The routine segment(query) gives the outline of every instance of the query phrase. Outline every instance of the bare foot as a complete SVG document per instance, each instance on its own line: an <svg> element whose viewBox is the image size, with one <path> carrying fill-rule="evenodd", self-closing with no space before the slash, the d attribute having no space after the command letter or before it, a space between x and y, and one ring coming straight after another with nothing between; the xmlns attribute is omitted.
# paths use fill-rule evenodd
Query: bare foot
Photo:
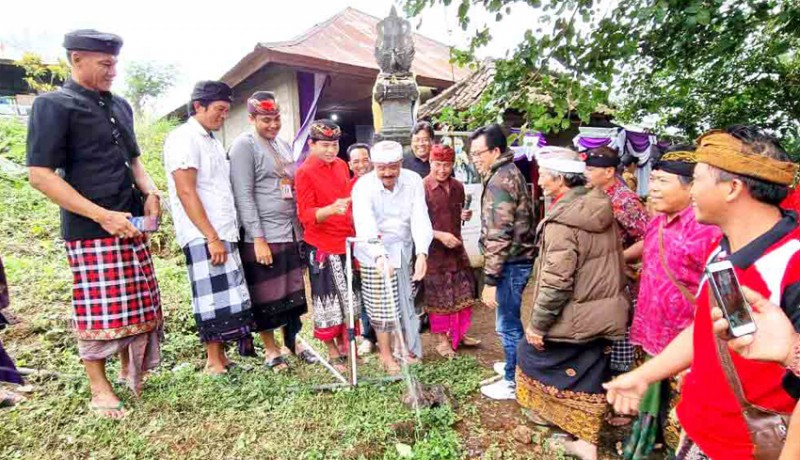
<svg viewBox="0 0 800 460"><path fill-rule="evenodd" d="M127 412L124 408L123 403L119 400L115 394L109 392L107 393L100 393L93 396L88 406L91 411L100 417L103 418L116 420L124 418L127 414Z"/></svg>
<svg viewBox="0 0 800 460"><path fill-rule="evenodd" d="M386 373L390 375L396 375L401 372L401 368L394 358L385 358L381 357L380 362L381 366Z"/></svg>
<svg viewBox="0 0 800 460"><path fill-rule="evenodd" d="M578 439L573 441L568 441L564 443L565 451L567 454L577 457L582 460L598 460L598 451L597 446L586 441Z"/></svg>
<svg viewBox="0 0 800 460"><path fill-rule="evenodd" d="M450 344L446 342L441 342L435 348L438 353L443 357L449 360L454 359L456 355L456 353L452 348Z"/></svg>
<svg viewBox="0 0 800 460"><path fill-rule="evenodd" d="M225 374L229 371L225 364L213 364L207 362L204 370L204 374L213 376Z"/></svg>

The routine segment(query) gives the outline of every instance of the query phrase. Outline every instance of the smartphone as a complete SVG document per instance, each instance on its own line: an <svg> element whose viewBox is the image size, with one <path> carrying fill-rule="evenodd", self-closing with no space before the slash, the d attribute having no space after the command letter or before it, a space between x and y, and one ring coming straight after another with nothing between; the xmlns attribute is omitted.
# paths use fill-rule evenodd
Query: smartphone
<svg viewBox="0 0 800 460"><path fill-rule="evenodd" d="M706 267L706 274L713 293L729 324L730 335L737 338L756 332L756 325L752 316L752 309L745 299L733 267L730 261L723 261L710 264Z"/></svg>
<svg viewBox="0 0 800 460"><path fill-rule="evenodd" d="M145 233L151 233L157 231L159 227L160 223L159 217L155 216L141 216L137 217L133 217L129 218L129 220L133 226L137 228L140 232Z"/></svg>

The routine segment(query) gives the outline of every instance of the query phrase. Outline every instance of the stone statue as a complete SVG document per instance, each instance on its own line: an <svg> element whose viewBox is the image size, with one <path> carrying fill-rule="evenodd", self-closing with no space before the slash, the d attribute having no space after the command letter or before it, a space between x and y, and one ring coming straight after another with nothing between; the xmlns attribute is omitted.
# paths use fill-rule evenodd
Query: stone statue
<svg viewBox="0 0 800 460"><path fill-rule="evenodd" d="M411 68L415 52L411 25L408 21L399 17L394 5L389 15L377 24L377 36L375 48L375 57L380 70L373 91L373 114L376 138L386 140L395 140L407 147L410 142L410 132L414 122L414 107L419 97L419 90Z"/></svg>
<svg viewBox="0 0 800 460"><path fill-rule="evenodd" d="M380 21L377 25L377 38L375 48L375 56L382 74L405 75L411 73L411 67L415 52L411 25L408 21L399 17L393 5L389 16Z"/></svg>

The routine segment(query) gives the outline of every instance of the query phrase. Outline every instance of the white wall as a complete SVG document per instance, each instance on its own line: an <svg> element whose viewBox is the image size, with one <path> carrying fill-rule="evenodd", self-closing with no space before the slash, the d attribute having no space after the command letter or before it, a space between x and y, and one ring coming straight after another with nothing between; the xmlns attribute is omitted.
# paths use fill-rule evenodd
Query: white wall
<svg viewBox="0 0 800 460"><path fill-rule="evenodd" d="M262 90L274 92L281 111L282 128L279 136L291 144L297 131L300 127L299 100L296 72L293 68L268 66L252 75L234 89L234 100L228 117L221 131L223 145L228 147L239 134L250 129L246 104L246 100L253 92Z"/></svg>

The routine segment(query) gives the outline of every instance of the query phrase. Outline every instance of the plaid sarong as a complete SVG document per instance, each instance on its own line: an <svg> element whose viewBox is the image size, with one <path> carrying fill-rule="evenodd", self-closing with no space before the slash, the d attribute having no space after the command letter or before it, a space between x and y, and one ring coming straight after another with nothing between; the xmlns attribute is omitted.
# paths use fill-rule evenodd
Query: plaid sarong
<svg viewBox="0 0 800 460"><path fill-rule="evenodd" d="M78 338L84 340L113 340L149 332L157 328L162 323L162 316L160 294L150 253L143 238L125 239L110 237L97 239L70 241L65 243L69 262L73 275L73 324Z"/></svg>
<svg viewBox="0 0 800 460"><path fill-rule="evenodd" d="M634 348L629 339L630 330L629 326L626 330L624 339L613 342L610 359L610 367L612 371L621 373L629 371L634 361L635 355Z"/></svg>
<svg viewBox="0 0 800 460"><path fill-rule="evenodd" d="M392 292L390 297L387 291L384 276L374 267L361 266L362 284L362 294L364 305L367 311L371 326L379 332L394 331L396 322L398 320L400 300L397 273L391 277L391 288Z"/></svg>
<svg viewBox="0 0 800 460"><path fill-rule="evenodd" d="M192 289L192 307L201 342L224 342L237 340L249 334L252 321L251 301L243 273L242 262L238 251L234 244L223 241L228 255L224 265L214 266L211 262L211 258L205 239L197 239L192 241L183 248Z"/></svg>

